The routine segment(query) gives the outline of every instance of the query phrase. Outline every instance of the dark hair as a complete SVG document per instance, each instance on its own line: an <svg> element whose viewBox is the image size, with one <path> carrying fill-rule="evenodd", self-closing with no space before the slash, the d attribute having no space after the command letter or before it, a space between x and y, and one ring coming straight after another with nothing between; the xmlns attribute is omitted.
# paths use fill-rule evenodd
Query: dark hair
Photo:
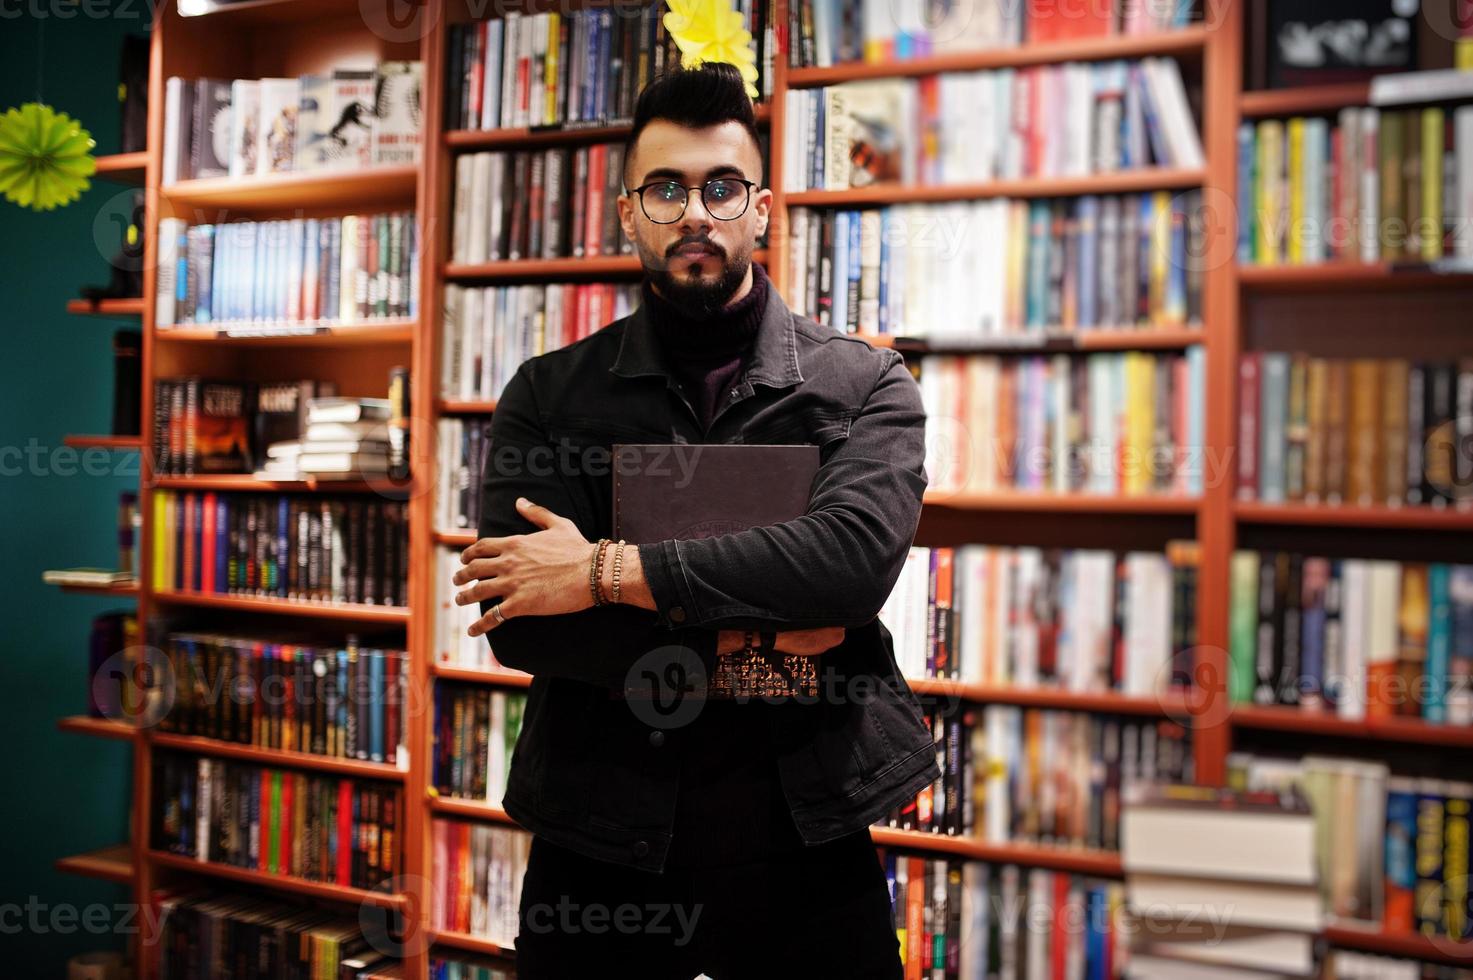
<svg viewBox="0 0 1473 980"><path fill-rule="evenodd" d="M693 69L679 68L660 74L643 89L636 104L631 131L624 148L625 181L628 188L629 175L628 166L641 131L654 119L663 119L688 128L704 128L730 121L738 122L749 133L760 154L761 145L753 104L745 89L745 83L737 66L719 62L706 62Z"/></svg>

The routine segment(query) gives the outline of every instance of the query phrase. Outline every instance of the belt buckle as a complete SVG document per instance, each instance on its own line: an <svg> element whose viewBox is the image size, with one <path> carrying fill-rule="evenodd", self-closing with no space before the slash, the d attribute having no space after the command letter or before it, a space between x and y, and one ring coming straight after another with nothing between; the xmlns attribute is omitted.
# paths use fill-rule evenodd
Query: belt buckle
<svg viewBox="0 0 1473 980"><path fill-rule="evenodd" d="M816 696L818 691L816 657L780 653L770 659L758 650L744 651L717 657L715 674L709 687L709 696L716 699L738 699L807 696Z"/></svg>

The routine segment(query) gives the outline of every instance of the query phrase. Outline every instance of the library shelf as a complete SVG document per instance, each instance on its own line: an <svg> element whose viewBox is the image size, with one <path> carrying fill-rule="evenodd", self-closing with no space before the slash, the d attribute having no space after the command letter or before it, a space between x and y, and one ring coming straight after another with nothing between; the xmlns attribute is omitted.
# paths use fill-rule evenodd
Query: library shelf
<svg viewBox="0 0 1473 980"><path fill-rule="evenodd" d="M405 895L311 880L286 875L269 873L191 857L154 849L148 852L148 858L153 864L281 891L287 891L329 901L394 908L400 908L406 905Z"/></svg>
<svg viewBox="0 0 1473 980"><path fill-rule="evenodd" d="M495 409L496 400L474 400L440 399L437 403L437 411L442 414L492 414Z"/></svg>
<svg viewBox="0 0 1473 980"><path fill-rule="evenodd" d="M475 531L467 529L455 531L438 531L434 533L434 539L436 543L449 546L466 547L473 543L478 539Z"/></svg>
<svg viewBox="0 0 1473 980"><path fill-rule="evenodd" d="M443 278L448 282L497 280L554 279L582 280L620 277L633 278L643 274L644 270L638 255L600 255L596 256L503 260L478 263L447 263L443 269ZM769 255L768 249L755 249L751 260L767 264Z"/></svg>
<svg viewBox="0 0 1473 980"><path fill-rule="evenodd" d="M916 694L957 698L978 703L1144 716L1180 715L1189 709L1187 695L1178 689L1152 696L1130 695L1111 691L1081 692L1050 688L979 684L947 679L925 678L907 678L906 682Z"/></svg>
<svg viewBox="0 0 1473 980"><path fill-rule="evenodd" d="M1359 720L1344 719L1329 711L1314 711L1288 706L1260 706L1238 705L1231 709L1231 720L1234 727L1279 732L1292 732L1345 738L1390 741L1428 746L1473 747L1473 726L1439 724L1412 717L1370 718Z"/></svg>
<svg viewBox="0 0 1473 980"><path fill-rule="evenodd" d="M453 664L435 663L431 669L431 674L441 679L498 686L526 688L531 685L533 675L504 669L463 667Z"/></svg>
<svg viewBox="0 0 1473 980"><path fill-rule="evenodd" d="M999 843L985 842L969 836L957 836L885 827L870 827L871 839L877 846L938 852L994 864L1011 864L1105 877L1119 878L1123 876L1121 859L1117 853L1082 848L1021 843Z"/></svg>
<svg viewBox="0 0 1473 980"><path fill-rule="evenodd" d="M612 121L600 124L561 124L534 128L526 127L449 130L444 135L444 144L453 151L472 152L483 150L517 150L545 146L606 142L621 142L629 137L632 121ZM754 108L759 126L770 123L772 109L768 103L761 103Z"/></svg>
<svg viewBox="0 0 1473 980"><path fill-rule="evenodd" d="M138 186L142 186L145 180L146 168L148 154L146 150L133 152L101 155L95 158L96 166L94 177L116 183Z"/></svg>
<svg viewBox="0 0 1473 980"><path fill-rule="evenodd" d="M125 843L110 846L56 860L53 867L59 872L100 879L122 884L130 884L134 875L132 848L130 844Z"/></svg>
<svg viewBox="0 0 1473 980"><path fill-rule="evenodd" d="M332 773L347 776L396 782L405 782L408 773L390 764L336 757L292 750L271 749L213 738L155 731L150 738L153 747L204 755L244 760L266 766L281 766Z"/></svg>
<svg viewBox="0 0 1473 980"><path fill-rule="evenodd" d="M96 718L85 715L63 717L57 721L57 728L61 732L124 740L133 738L139 731L137 727L125 722L104 718Z"/></svg>
<svg viewBox="0 0 1473 980"><path fill-rule="evenodd" d="M1160 56L1190 57L1200 55L1208 39L1208 29L1203 25L1188 28L1138 35L1122 35L956 52L906 60L879 62L854 62L822 67L789 68L786 77L787 89L824 86L857 80L931 75L940 73L982 70L1077 61L1092 61Z"/></svg>
<svg viewBox="0 0 1473 980"><path fill-rule="evenodd" d="M144 300L140 296L131 298L103 299L94 302L86 299L75 299L67 301L66 310L69 314L109 317L128 317L141 316L144 310Z"/></svg>
<svg viewBox="0 0 1473 980"><path fill-rule="evenodd" d="M876 346L889 346L906 353L940 353L1031 354L1079 351L1180 350L1205 342L1205 336L1200 327L1125 327L1065 329L1024 329L1000 335L917 337L898 335L854 334Z"/></svg>
<svg viewBox="0 0 1473 980"><path fill-rule="evenodd" d="M1369 82L1353 82L1291 88L1244 91L1239 98L1239 108L1243 118L1260 118L1324 113L1347 107L1367 105L1369 95Z"/></svg>
<svg viewBox="0 0 1473 980"><path fill-rule="evenodd" d="M884 183L863 187L834 190L807 190L786 192L785 199L787 206L827 207L940 202L997 198L1049 198L1101 194L1117 194L1185 189L1201 186L1205 179L1205 171L1197 169L1156 168L1152 167L1078 176L1051 176L964 183L946 183L923 185Z"/></svg>
<svg viewBox="0 0 1473 980"><path fill-rule="evenodd" d="M429 933L432 944L447 946L466 951L494 957L508 957L515 956L515 947L509 944L503 945L493 940L470 934L444 930L434 930Z"/></svg>
<svg viewBox="0 0 1473 980"><path fill-rule="evenodd" d="M407 607L335 602L284 599L275 597L200 593L169 590L152 592L154 600L166 604L236 610L246 612L266 613L335 620L407 624L410 619L410 611Z"/></svg>
<svg viewBox="0 0 1473 980"><path fill-rule="evenodd" d="M1194 495L1145 494L1135 495L1035 492L1016 490L974 491L926 490L923 504L929 508L981 512L1002 511L1044 513L1175 515L1195 515L1201 501Z"/></svg>
<svg viewBox="0 0 1473 980"><path fill-rule="evenodd" d="M339 479L328 477L305 476L299 479L271 479L261 478L249 473L234 474L206 474L190 476L162 476L154 478L150 486L155 489L199 491L278 492L302 493L306 492L330 494L337 493L356 494L375 493L395 500L414 493L413 483L401 483L386 477Z"/></svg>
<svg viewBox="0 0 1473 980"><path fill-rule="evenodd" d="M159 192L168 204L162 210L168 215L169 205L180 210L192 207L227 207L257 209L286 208L360 208L413 205L420 168L415 165L373 167L354 170L326 170L278 173L255 177L190 179L162 186Z"/></svg>
<svg viewBox="0 0 1473 980"><path fill-rule="evenodd" d="M1473 964L1473 940L1458 941L1445 937L1433 937L1412 933L1392 933L1346 926L1328 925L1323 932L1330 946L1372 953L1465 966Z"/></svg>
<svg viewBox="0 0 1473 980"><path fill-rule="evenodd" d="M1281 504L1239 500L1232 505L1233 512L1239 523L1350 528L1378 528L1452 532L1473 530L1473 510L1438 508L1422 505L1389 506L1385 505L1344 505L1289 503Z"/></svg>
<svg viewBox="0 0 1473 980"><path fill-rule="evenodd" d="M136 597L139 592L137 580L135 579L127 582L107 585L65 584L57 586L64 592L80 594L99 595L118 597Z"/></svg>
<svg viewBox="0 0 1473 980"><path fill-rule="evenodd" d="M1329 261L1309 264L1249 265L1238 268L1238 281L1243 289L1258 292L1331 292L1350 289L1365 291L1390 291L1420 289L1473 289L1473 271L1465 267L1450 267L1441 272L1436 265L1425 263Z"/></svg>
<svg viewBox="0 0 1473 980"><path fill-rule="evenodd" d="M204 343L220 345L330 346L335 347L404 344L412 343L416 322L402 317L350 322L325 322L308 330L302 328L303 324L282 324L276 333L270 325L234 324L186 324L158 327L155 333L155 341L171 343Z"/></svg>
<svg viewBox="0 0 1473 980"><path fill-rule="evenodd" d="M66 435L63 441L66 446L80 449L97 448L120 451L136 451L142 449L142 437L135 435Z"/></svg>
<svg viewBox="0 0 1473 980"><path fill-rule="evenodd" d="M442 816L453 817L506 824L516 826L515 821L501 808L487 801L480 801L442 796L432 790L429 796L429 806L433 812Z"/></svg>

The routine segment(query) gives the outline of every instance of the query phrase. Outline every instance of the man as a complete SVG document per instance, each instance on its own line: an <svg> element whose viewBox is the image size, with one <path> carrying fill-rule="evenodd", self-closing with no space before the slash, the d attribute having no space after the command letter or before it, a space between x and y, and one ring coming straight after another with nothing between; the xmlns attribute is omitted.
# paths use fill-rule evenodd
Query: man
<svg viewBox="0 0 1473 980"><path fill-rule="evenodd" d="M752 107L736 68L710 64L661 77L641 93L626 153L618 216L646 271L640 308L588 338L523 363L498 400L484 482L480 539L463 552L457 602L481 604L471 635L485 634L500 662L534 674L503 806L534 838L523 883L517 959L521 977L614 976L664 977L899 976L901 968L888 891L867 827L939 776L929 731L895 664L892 642L876 616L897 580L918 523L924 488L924 417L917 387L897 355L792 314L750 256L771 210ZM595 541L612 533L610 447L616 442L817 444L821 457L806 516L774 526L694 540L643 543L623 549L618 602L594 603L613 592L613 546L597 576ZM819 657L822 686L817 699L708 700L699 691L722 657L743 649L747 629L776 635L776 651ZM669 717L626 693L653 677L699 689Z"/></svg>

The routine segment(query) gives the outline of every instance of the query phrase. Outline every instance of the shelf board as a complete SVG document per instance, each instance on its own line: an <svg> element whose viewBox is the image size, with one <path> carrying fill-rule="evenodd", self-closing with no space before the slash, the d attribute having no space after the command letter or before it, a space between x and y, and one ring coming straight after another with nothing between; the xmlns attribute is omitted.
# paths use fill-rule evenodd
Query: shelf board
<svg viewBox="0 0 1473 980"><path fill-rule="evenodd" d="M932 851L995 864L1012 864L1114 878L1124 877L1119 854L1089 849L1018 843L989 843L965 836L952 836L884 827L871 827L871 837L876 846Z"/></svg>
<svg viewBox="0 0 1473 980"><path fill-rule="evenodd" d="M785 199L787 206L833 207L974 200L1003 197L1014 198L1070 197L1091 194L1118 194L1192 188L1204 184L1205 171L1192 169L1143 168L1134 170L1070 177L1039 177L966 183L926 185L905 185L890 183L839 190L808 190L787 192Z"/></svg>
<svg viewBox="0 0 1473 980"><path fill-rule="evenodd" d="M487 801L479 801L441 796L432 792L429 798L430 809L437 814L517 826L510 816L501 808Z"/></svg>
<svg viewBox="0 0 1473 980"><path fill-rule="evenodd" d="M441 679L508 687L528 688L532 681L532 675L521 672L502 669L465 667L452 664L433 663L431 669L432 674Z"/></svg>
<svg viewBox="0 0 1473 980"><path fill-rule="evenodd" d="M1346 289L1386 291L1438 288L1473 288L1473 273L1461 271L1437 272L1432 267L1419 263L1394 264L1389 262L1367 263L1343 261L1329 261L1311 264L1249 265L1238 266L1238 280L1243 289L1264 292L1299 292L1338 291Z"/></svg>
<svg viewBox="0 0 1473 980"><path fill-rule="evenodd" d="M66 435L63 443L70 448L100 448L121 451L136 451L142 448L142 436L90 435Z"/></svg>
<svg viewBox="0 0 1473 980"><path fill-rule="evenodd" d="M1069 494L1004 490L990 492L942 491L927 490L923 504L928 508L984 512L1001 511L1040 513L1076 513L1170 515L1195 515L1199 505L1199 497L1182 495L1147 494L1135 496L1073 493Z"/></svg>
<svg viewBox="0 0 1473 980"><path fill-rule="evenodd" d="M1346 107L1367 105L1369 98L1369 82L1362 81L1348 83L1242 92L1239 99L1240 112L1245 119L1325 113Z"/></svg>
<svg viewBox="0 0 1473 980"><path fill-rule="evenodd" d="M64 592L80 594L113 596L114 597L136 597L140 591L136 579L129 582L112 585L98 585L66 584L57 586Z"/></svg>
<svg viewBox="0 0 1473 980"><path fill-rule="evenodd" d="M1201 327L1123 327L1068 330L1023 330L1005 335L968 337L960 336L931 338L868 334L854 334L876 346L886 346L912 353L1013 353L1021 355L1078 351L1178 350L1206 342Z"/></svg>
<svg viewBox="0 0 1473 980"><path fill-rule="evenodd" d="M129 153L108 154L95 157L96 170L93 176L98 179L141 187L144 183L148 156L147 151L137 151Z"/></svg>
<svg viewBox="0 0 1473 980"><path fill-rule="evenodd" d="M1473 531L1473 511L1449 508L1437 509L1425 506L1362 506L1294 503L1279 504L1239 501L1233 504L1234 515L1241 523L1332 527L1339 528L1379 528L1434 531Z"/></svg>
<svg viewBox="0 0 1473 980"><path fill-rule="evenodd" d="M633 255L613 255L607 256L509 260L478 263L448 263L443 268L443 278L449 282L462 281L540 279L563 279L576 280L637 277L643 274L643 267L638 257ZM758 249L751 254L754 261L766 264L768 260L768 250Z"/></svg>
<svg viewBox="0 0 1473 980"><path fill-rule="evenodd" d="M465 152L542 146L624 141L630 134L632 122L615 122L604 124L575 124L533 128L521 127L490 129L469 129L450 130L444 133L444 144L453 151ZM754 107L759 126L770 124L771 105L764 103Z"/></svg>
<svg viewBox="0 0 1473 980"><path fill-rule="evenodd" d="M270 749L212 738L154 731L150 741L154 747L213 756L245 760L267 766L283 766L327 772L348 776L398 782L404 782L407 776L406 772L390 764L335 757L306 752Z"/></svg>
<svg viewBox="0 0 1473 980"><path fill-rule="evenodd" d="M410 616L409 608L365 604L317 602L258 596L218 595L167 590L153 592L153 598L160 603L191 606L359 622L408 623Z"/></svg>
<svg viewBox="0 0 1473 980"><path fill-rule="evenodd" d="M161 342L225 344L232 345L313 346L364 346L411 343L414 337L416 322L405 317L354 322L324 323L312 332L280 333L229 333L231 326L222 324L164 326L156 330L155 339ZM242 330L268 330L270 326L241 326Z"/></svg>
<svg viewBox="0 0 1473 980"><path fill-rule="evenodd" d="M1329 925L1324 930L1325 938L1332 947L1466 966L1473 962L1473 940L1458 941L1445 937L1436 938L1415 934L1400 934L1343 926Z"/></svg>
<svg viewBox="0 0 1473 980"><path fill-rule="evenodd" d="M141 316L144 309L144 299L139 298L105 299L95 302L84 299L69 300L66 305L66 311L71 314L110 317L126 317Z"/></svg>
<svg viewBox="0 0 1473 980"><path fill-rule="evenodd" d="M131 844L124 843L58 859L53 866L59 872L101 879L123 884L131 884L134 874Z"/></svg>
<svg viewBox="0 0 1473 980"><path fill-rule="evenodd" d="M77 715L63 718L56 723L59 731L68 733L123 740L131 739L140 729L124 722L102 718L95 718L85 715Z"/></svg>
<svg viewBox="0 0 1473 980"><path fill-rule="evenodd" d="M988 685L933 678L907 678L906 682L915 693L922 695L952 697L975 702L1013 705L1028 707L1149 716L1179 714L1187 708L1187 695L1180 691L1169 691L1156 696L1139 696L1107 691L1083 692L1046 688L1029 688L1010 685Z"/></svg>
<svg viewBox="0 0 1473 980"><path fill-rule="evenodd" d="M403 907L406 901L404 895L309 880L283 875L276 875L217 862L203 861L194 858L158 850L149 850L148 859L157 865L268 888L280 891L287 891L329 901L395 908Z"/></svg>
<svg viewBox="0 0 1473 980"><path fill-rule="evenodd" d="M957 52L907 60L891 60L873 63L861 62L822 67L790 68L786 74L789 89L825 86L855 80L919 76L950 72L970 71L1077 61L1094 61L1164 55L1183 57L1197 55L1204 49L1208 34L1205 25L1177 30L1141 35L1123 35Z"/></svg>
<svg viewBox="0 0 1473 980"><path fill-rule="evenodd" d="M191 491L252 491L269 492L372 493L402 495L412 494L414 489L411 484L399 484L385 476L372 479L336 479L310 476L294 480L274 480L259 478L250 473L230 474L226 473L189 476L162 476L155 478L151 485L154 489L165 489Z"/></svg>
<svg viewBox="0 0 1473 980"><path fill-rule="evenodd" d="M392 203L413 205L420 167L415 165L373 167L355 170L290 172L246 178L209 178L180 181L161 188L160 194L175 207L208 207L261 209L299 207L326 208L349 206L357 208Z"/></svg>
<svg viewBox="0 0 1473 980"><path fill-rule="evenodd" d="M494 957L515 957L515 947L511 945L503 945L492 940L470 934L441 930L431 932L430 937L433 944L443 945L466 951Z"/></svg>
<svg viewBox="0 0 1473 980"><path fill-rule="evenodd" d="M435 531L432 539L439 544L464 548L474 543L477 539L476 532L469 530L461 531Z"/></svg>
<svg viewBox="0 0 1473 980"><path fill-rule="evenodd" d="M187 20L206 16L209 23L224 30L246 26L271 26L276 27L329 18L339 18L360 14L356 0L180 0L180 16Z"/></svg>
<svg viewBox="0 0 1473 980"><path fill-rule="evenodd" d="M1397 718L1349 720L1328 712L1312 711L1286 706L1255 706L1240 705L1232 707L1231 721L1237 727L1282 732L1294 732L1359 739L1380 740L1431 746L1473 747L1473 726L1459 726L1427 722L1419 718Z"/></svg>
<svg viewBox="0 0 1473 980"><path fill-rule="evenodd" d="M440 414L492 414L495 409L496 400L462 400L440 399L437 403L437 408Z"/></svg>

